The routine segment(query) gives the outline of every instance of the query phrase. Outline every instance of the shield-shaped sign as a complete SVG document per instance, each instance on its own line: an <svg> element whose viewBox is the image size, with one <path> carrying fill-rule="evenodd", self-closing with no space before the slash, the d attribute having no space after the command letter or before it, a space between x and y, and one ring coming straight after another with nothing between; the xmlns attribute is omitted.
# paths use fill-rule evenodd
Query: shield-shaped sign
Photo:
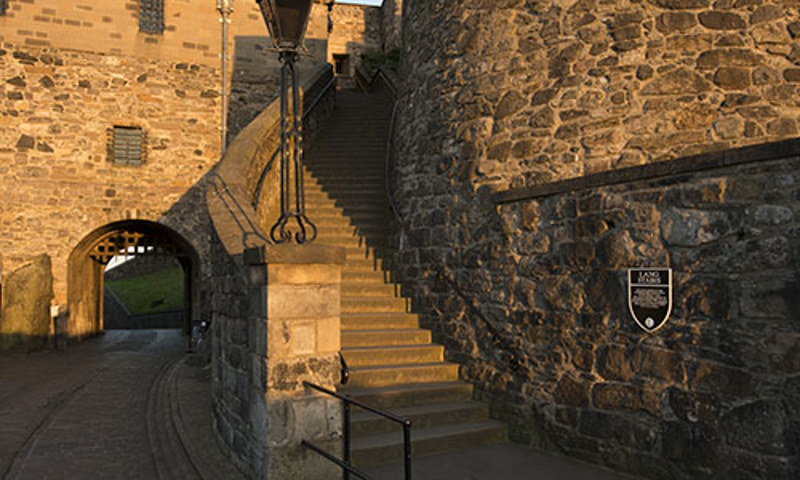
<svg viewBox="0 0 800 480"><path fill-rule="evenodd" d="M651 334L666 324L672 309L672 272L670 268L633 268L628 270L628 303L630 312L637 324L644 330Z"/></svg>

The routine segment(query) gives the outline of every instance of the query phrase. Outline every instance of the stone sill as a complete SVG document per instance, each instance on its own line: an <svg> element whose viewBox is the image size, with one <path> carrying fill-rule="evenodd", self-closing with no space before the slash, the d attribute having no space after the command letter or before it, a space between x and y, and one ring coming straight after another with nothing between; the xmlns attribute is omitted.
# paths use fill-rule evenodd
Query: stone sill
<svg viewBox="0 0 800 480"><path fill-rule="evenodd" d="M713 169L800 156L800 138L762 144L717 152L695 155L672 160L614 170L551 183L501 191L491 197L496 204L502 204L528 200L565 193L606 186L687 174Z"/></svg>

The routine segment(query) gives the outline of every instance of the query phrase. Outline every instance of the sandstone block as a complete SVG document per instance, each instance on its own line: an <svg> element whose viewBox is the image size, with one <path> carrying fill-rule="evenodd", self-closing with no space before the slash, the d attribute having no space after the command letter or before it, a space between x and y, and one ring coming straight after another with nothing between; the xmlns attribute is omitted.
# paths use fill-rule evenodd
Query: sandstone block
<svg viewBox="0 0 800 480"><path fill-rule="evenodd" d="M512 90L504 95L497 107L495 111L495 118L499 119L504 118L517 112L525 106L528 102L526 98L518 91Z"/></svg>
<svg viewBox="0 0 800 480"><path fill-rule="evenodd" d="M765 400L761 400L735 408L721 419L721 428L725 435L726 442L730 445L748 450L776 455L785 455L787 444L783 441L784 435L784 430L786 423L784 410L778 402Z"/></svg>
<svg viewBox="0 0 800 480"><path fill-rule="evenodd" d="M737 14L732 12L710 11L702 12L698 15L699 22L704 26L711 29L720 30L736 30L745 28L746 26L744 19Z"/></svg>
<svg viewBox="0 0 800 480"><path fill-rule="evenodd" d="M712 424L717 422L721 408L720 402L718 396L712 393L706 393L692 392L681 390L675 387L671 387L668 391L668 400L670 407L677 417L685 422Z"/></svg>
<svg viewBox="0 0 800 480"><path fill-rule="evenodd" d="M783 117L772 121L767 124L767 134L782 137L795 136L798 131L796 119Z"/></svg>
<svg viewBox="0 0 800 480"><path fill-rule="evenodd" d="M39 255L29 264L9 273L4 280L2 292L3 298L0 316L0 350L17 347L26 348L39 348L45 345L51 333L52 322L50 315L50 307L53 296L53 282L51 270L51 261L49 255Z"/></svg>
<svg viewBox="0 0 800 480"><path fill-rule="evenodd" d="M652 4L664 9L677 10L693 10L707 8L709 5L709 0L649 0Z"/></svg>
<svg viewBox="0 0 800 480"><path fill-rule="evenodd" d="M745 49L728 48L724 49L715 49L704 52L698 57L697 64L698 68L703 69L714 69L722 66L741 67L755 67L760 65L762 61L761 57L756 51Z"/></svg>
<svg viewBox="0 0 800 480"><path fill-rule="evenodd" d="M697 24L696 15L690 12L666 12L658 16L656 26L659 31L665 34L669 34L678 31L688 30Z"/></svg>
<svg viewBox="0 0 800 480"><path fill-rule="evenodd" d="M661 231L664 239L669 245L684 246L696 246L712 242L716 240L729 231L730 225L724 213L714 211L682 210L672 209L664 214L661 221Z"/></svg>
<svg viewBox="0 0 800 480"><path fill-rule="evenodd" d="M667 95L680 94L699 93L709 90L709 83L699 75L692 71L684 68L679 68L658 77L653 80L642 89L642 95Z"/></svg>
<svg viewBox="0 0 800 480"><path fill-rule="evenodd" d="M744 131L744 121L738 116L728 116L719 119L714 124L714 131L721 139L732 139L740 137Z"/></svg>
<svg viewBox="0 0 800 480"><path fill-rule="evenodd" d="M800 68L788 68L783 71L783 77L787 82L796 83L800 83Z"/></svg>
<svg viewBox="0 0 800 480"><path fill-rule="evenodd" d="M741 90L747 88L750 84L750 74L747 69L734 67L721 67L716 72L714 76L714 83L718 86L726 90Z"/></svg>
<svg viewBox="0 0 800 480"><path fill-rule="evenodd" d="M576 379L568 375L563 375L559 380L553 393L554 400L559 404L580 407L585 407L589 405L589 386L587 382Z"/></svg>
<svg viewBox="0 0 800 480"><path fill-rule="evenodd" d="M599 347L596 355L598 372L604 379L608 380L629 381L633 376L633 371L630 358L626 351L625 347L618 345L608 345Z"/></svg>
<svg viewBox="0 0 800 480"><path fill-rule="evenodd" d="M772 21L780 18L783 14L783 9L777 5L764 5L757 8L750 16L750 23L755 24Z"/></svg>

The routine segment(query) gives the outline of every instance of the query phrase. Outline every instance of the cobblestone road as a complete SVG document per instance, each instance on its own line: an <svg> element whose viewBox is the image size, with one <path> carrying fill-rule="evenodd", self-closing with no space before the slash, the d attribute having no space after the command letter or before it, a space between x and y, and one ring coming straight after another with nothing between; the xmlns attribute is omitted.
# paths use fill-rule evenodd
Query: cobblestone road
<svg viewBox="0 0 800 480"><path fill-rule="evenodd" d="M62 351L0 357L0 477L8 480L89 479L156 479L158 475L148 433L148 401L152 401L152 390L160 374L181 355L185 347L179 331L151 330L147 331L110 331L99 337Z"/></svg>

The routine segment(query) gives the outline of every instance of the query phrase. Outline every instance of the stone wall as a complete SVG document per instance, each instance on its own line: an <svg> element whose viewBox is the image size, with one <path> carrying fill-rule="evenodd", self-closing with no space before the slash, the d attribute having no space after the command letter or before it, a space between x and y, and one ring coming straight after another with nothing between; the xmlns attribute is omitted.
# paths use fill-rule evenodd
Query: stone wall
<svg viewBox="0 0 800 480"><path fill-rule="evenodd" d="M800 32L798 6L791 2L764 1L654 0L635 2L560 1L556 2L508 0L494 2L471 0L454 7L443 2L414 2L404 5L405 77L409 80L400 116L414 120L398 135L404 154L420 155L432 150L418 132L433 132L422 137L437 146L437 160L428 167L436 170L440 156L446 164L438 166L468 177L473 184L503 188L551 181L605 170L795 136L800 110L795 101L800 75L796 37Z"/></svg>
<svg viewBox="0 0 800 480"><path fill-rule="evenodd" d="M349 55L350 59L341 75L344 79L343 85L350 86L349 77L354 76L354 69L360 62L360 58L363 53L371 51L380 51L382 47L381 35L382 27L382 12L380 8L373 7L369 8L356 5L336 4L332 12L333 29L329 38L329 62L333 63L334 55Z"/></svg>
<svg viewBox="0 0 800 480"><path fill-rule="evenodd" d="M138 2L113 2L107 5L82 5L62 0L28 0L10 3L7 15L0 16L0 99L0 176L0 246L7 271L13 270L39 254L47 252L53 259L55 303L64 304L67 296L67 258L78 242L97 228L119 220L134 219L161 221L187 237L203 258L208 242L208 220L194 200L204 195L204 177L218 159L220 148L220 69L221 31L214 3L196 0L166 1L164 34L149 34L138 31ZM237 6L230 23L228 64L231 94L228 116L231 140L277 93L278 63L267 49L267 31L256 2ZM107 160L107 130L115 125L142 127L146 134L147 161L140 167L115 166ZM307 38L311 55L300 62L301 77L316 68L328 55L327 8L317 1L312 11ZM344 9L362 22L358 28L340 28L337 41L351 49L360 41L371 39L363 22L375 8L351 6Z"/></svg>
<svg viewBox="0 0 800 480"><path fill-rule="evenodd" d="M454 6L439 2L403 3L403 60L395 141L394 195L407 230L393 264L422 321L447 348L448 358L463 364L462 376L476 384L480 396L491 403L493 415L508 422L515 440L653 478L793 478L799 475L797 384L798 373L797 280L800 276L798 143L761 144L797 136L797 88L793 80L797 6L784 2L538 2L473 0ZM671 322L654 336L638 330L627 311L625 273L629 267L670 266L675 271L675 302ZM754 150L733 151L729 148L755 144ZM515 193L492 194L513 186Z"/></svg>
<svg viewBox="0 0 800 480"><path fill-rule="evenodd" d="M384 0L381 7L383 16L382 27L382 47L383 51L387 51L401 47L402 39L402 0Z"/></svg>
<svg viewBox="0 0 800 480"><path fill-rule="evenodd" d="M116 2L86 2L82 4L69 0L27 0L9 2L8 14L0 17L0 40L28 47L55 47L109 54L151 58L159 60L176 61L220 67L221 35L220 17L214 2L199 0L174 0L164 2L164 33L150 34L139 31L139 2L131 0ZM253 2L235 2L234 11L230 18L229 47L233 46L238 37L266 37L267 31L258 5ZM313 39L327 39L327 8L318 2L312 10L307 37Z"/></svg>
<svg viewBox="0 0 800 480"><path fill-rule="evenodd" d="M634 180L649 170L617 172L635 179L603 187L549 184L495 207L490 198L479 199L466 222L413 229L412 245L453 232L465 240L445 248L408 249L402 254L401 271L416 308L447 349L448 359L462 363L462 376L477 385L480 398L489 402L494 416L509 423L512 439L652 478L793 478L800 474L796 437L800 434L800 330L797 326L800 271L800 143L793 141L789 147L764 146L730 155L754 161L725 168L721 154L709 158L720 167L701 172ZM644 266L673 268L674 296L671 321L654 335L643 332L632 320L627 307L627 268ZM685 158L684 165L700 164L710 156ZM432 207L426 212L431 218L451 213ZM453 284L434 274L440 266Z"/></svg>
<svg viewBox="0 0 800 480"><path fill-rule="evenodd" d="M38 253L47 252L53 259L55 302L63 304L66 299L66 267L69 254L79 241L98 227L117 220L132 219L159 220L171 210L178 213L179 232L191 231L191 222L180 203L217 160L219 145L217 125L219 98L213 88L218 72L207 66L44 48L20 48L7 44L0 52L0 70L4 71L0 94L6 99L0 122L0 174L4 179L0 188L0 244L6 268L13 269ZM116 125L141 127L146 133L147 157L141 167L113 165L107 154L108 130Z"/></svg>
<svg viewBox="0 0 800 480"><path fill-rule="evenodd" d="M308 301L296 309L286 308L286 298L309 297L309 290L335 295L322 302L328 309L328 326L338 332L338 265L335 275L319 276L320 270L310 273L292 266L282 272L263 256L272 246L267 233L279 211L278 166L274 164L264 183L264 190L253 208L259 178L278 142L279 110L275 100L233 141L210 180L206 200L213 224L210 257L214 273L211 303L212 353L212 393L214 400L215 430L222 444L239 467L253 478L320 478L338 473L320 457L299 446L299 439L311 439L327 448L336 447L340 426L337 403L306 395L301 380L311 380L330 386L337 371L338 336L307 331L312 322ZM304 110L309 111L311 102L325 92L303 123L305 137L311 140L334 108L335 88L323 90L333 79L332 70L327 66L303 81ZM308 347L312 342L314 347L297 355L294 346ZM304 323L296 333L293 326L297 320Z"/></svg>

